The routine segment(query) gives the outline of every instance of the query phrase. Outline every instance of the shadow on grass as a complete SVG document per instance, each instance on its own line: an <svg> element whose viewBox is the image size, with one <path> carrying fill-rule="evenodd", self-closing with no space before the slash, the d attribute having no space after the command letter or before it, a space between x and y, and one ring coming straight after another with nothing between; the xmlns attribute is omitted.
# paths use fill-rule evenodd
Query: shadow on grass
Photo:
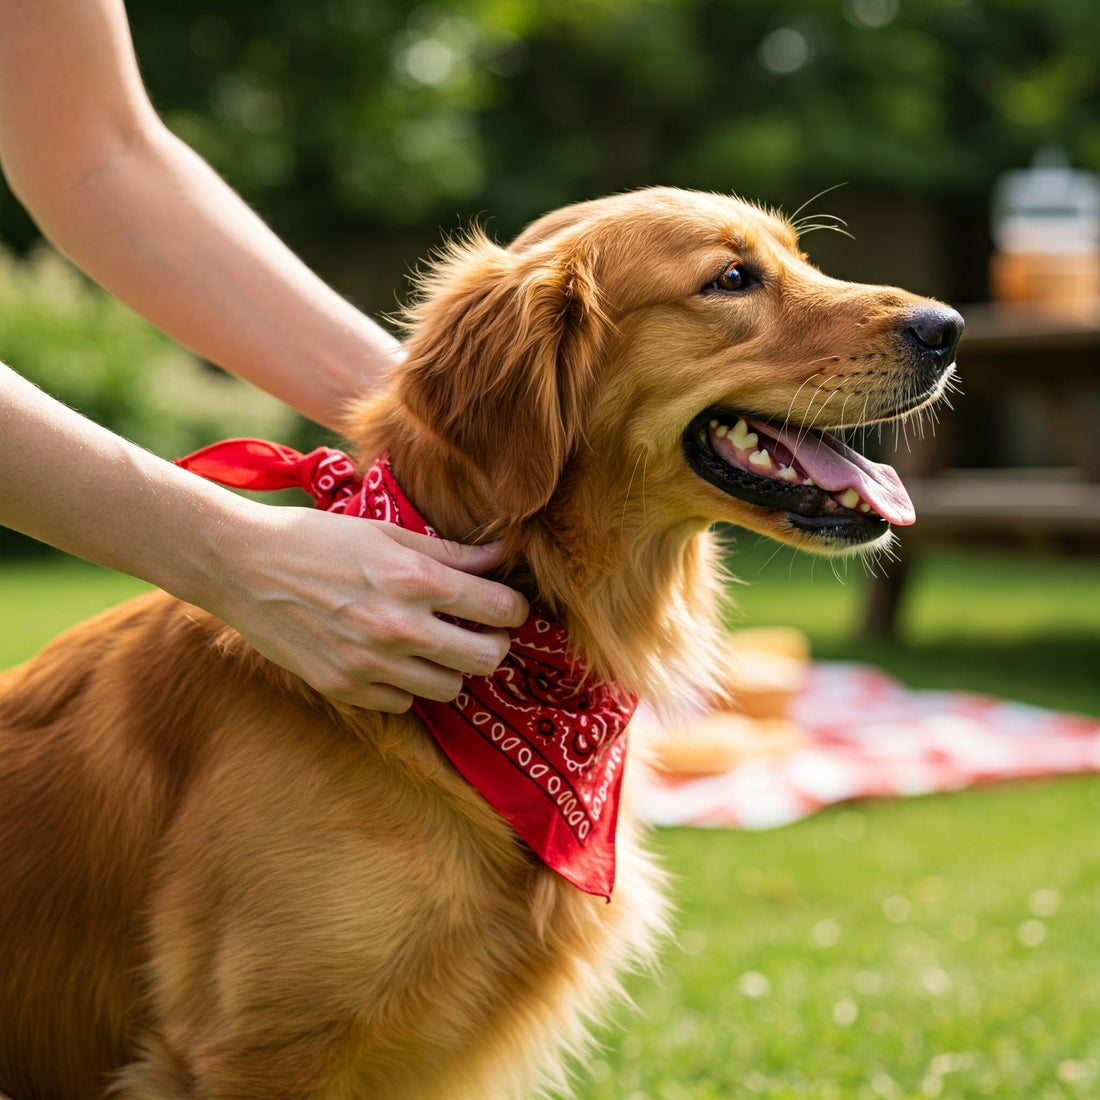
<svg viewBox="0 0 1100 1100"><path fill-rule="evenodd" d="M1100 716L1100 635L1082 633L1065 634L1054 632L1022 638L1001 639L949 638L910 642L857 639L840 642L821 642L815 650L820 658L864 661L884 667L911 687L973 692L1026 702L1045 707Z"/></svg>

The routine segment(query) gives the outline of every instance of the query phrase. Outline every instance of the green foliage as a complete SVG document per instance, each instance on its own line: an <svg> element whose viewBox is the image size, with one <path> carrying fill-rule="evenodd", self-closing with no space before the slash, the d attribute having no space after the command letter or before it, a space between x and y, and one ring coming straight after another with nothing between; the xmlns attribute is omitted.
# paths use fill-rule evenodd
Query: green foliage
<svg viewBox="0 0 1100 1100"><path fill-rule="evenodd" d="M532 0L480 0L427 5L418 0L335 0L307 7L293 1L164 4L137 0L129 5L147 78L169 121L248 192L293 194L299 217L337 212L383 222L410 222L483 209L516 222L573 198L653 182L739 190L753 195L806 198L815 189L848 180L854 187L923 194L986 190L998 170L1026 163L1038 145L1062 143L1082 165L1100 169L1100 37L1093 0L1035 4L1014 0L738 0L573 0L548 6Z"/></svg>
<svg viewBox="0 0 1100 1100"><path fill-rule="evenodd" d="M812 258L838 276L891 283L958 301L979 301L987 292L988 196L1002 170L1026 166L1040 146L1061 145L1078 166L1100 170L1100 33L1094 0L808 0L484 0L177 0L128 0L135 44L153 101L171 127L200 152L327 279L374 314L389 310L409 268L439 242L439 235L481 217L503 239L549 208L580 199L656 183L735 192L791 211L824 189L847 185L826 200L830 212L849 219L860 244L814 236ZM0 238L24 248L36 232L14 199L0 186Z"/></svg>
<svg viewBox="0 0 1100 1100"><path fill-rule="evenodd" d="M856 193L985 196L998 171L1026 164L1038 146L1060 143L1082 167L1100 168L1100 33L1094 0L780 0L565 0L551 5L532 0L323 0L307 5L295 0L131 0L128 7L145 79L164 118L286 233L300 240L336 235L351 225L382 227L445 224L488 210L508 233L539 212L572 199L655 182L730 190L781 203L800 203L817 190L846 181ZM0 210L0 232L26 234L9 197Z"/></svg>
<svg viewBox="0 0 1100 1100"><path fill-rule="evenodd" d="M245 0L230 5L193 2L166 6L150 2L128 5L145 78L168 124L290 232L311 232L336 220L363 217L390 224L408 224L474 198L484 188L487 163L478 118L503 95L502 75L513 67L512 52L522 46L517 32L528 25L538 9L523 1L434 6L408 2L380 3L352 0L303 5L292 0Z"/></svg>
<svg viewBox="0 0 1100 1100"><path fill-rule="evenodd" d="M298 423L295 415L272 398L203 364L110 296L88 282L54 251L41 246L25 261L0 252L0 359L60 400L121 435L169 459L227 435L269 435L284 439Z"/></svg>

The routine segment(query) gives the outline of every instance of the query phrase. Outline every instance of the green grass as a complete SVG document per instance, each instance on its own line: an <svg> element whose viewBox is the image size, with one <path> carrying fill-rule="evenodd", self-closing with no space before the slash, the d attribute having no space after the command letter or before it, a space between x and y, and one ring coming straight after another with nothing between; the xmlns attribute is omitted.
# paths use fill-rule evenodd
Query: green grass
<svg viewBox="0 0 1100 1100"><path fill-rule="evenodd" d="M639 978L629 987L639 1011L621 1015L580 1094L584 1100L900 1100L1002 1098L1006 1100L1062 1100L1100 1096L1100 981L1095 976L1100 948L1100 777L1089 776L837 808L790 827L763 833L662 829L658 844L678 877L679 925L658 980ZM882 642L860 638L868 581L860 563L838 566L842 584L828 562L761 545L743 535L729 562L745 585L738 590L739 620L747 625L796 625L808 632L817 656L876 661L913 686L974 690L1100 716L1100 570L1095 563L1006 554L933 553L918 561L906 593L897 640Z"/></svg>
<svg viewBox="0 0 1100 1100"><path fill-rule="evenodd" d="M1100 840L1100 777L1076 777L905 800L839 807L787 828L759 833L666 828L655 839L675 877L679 918L659 976L639 976L629 984L637 1009L621 1011L578 1089L581 1100L972 1100L1083 1100L1100 1096ZM740 622L806 629L818 656L874 660L914 686L964 688L1100 716L1100 573L1095 562L941 552L921 560L908 591L898 640L879 644L858 637L867 584L862 567L852 562L840 584L828 563L761 546L746 536L730 563L746 584L739 589ZM67 624L144 588L140 583L71 562L22 564L0 563L0 666L22 659Z"/></svg>
<svg viewBox="0 0 1100 1100"><path fill-rule="evenodd" d="M685 877L677 892L681 908L677 933L660 977L631 983L638 1012L619 1014L624 1031L611 1033L582 1094L585 1100L725 1100L744 1097L798 1100L905 1098L1049 1100L1100 1096L1100 982L1095 978L1100 924L1100 780L1077 778L833 810L791 827L763 834L664 829L658 839L670 866Z"/></svg>
<svg viewBox="0 0 1100 1100"><path fill-rule="evenodd" d="M25 659L67 627L143 591L149 590L149 586L133 578L94 567L61 554L44 558L0 560L0 649L0 670Z"/></svg>

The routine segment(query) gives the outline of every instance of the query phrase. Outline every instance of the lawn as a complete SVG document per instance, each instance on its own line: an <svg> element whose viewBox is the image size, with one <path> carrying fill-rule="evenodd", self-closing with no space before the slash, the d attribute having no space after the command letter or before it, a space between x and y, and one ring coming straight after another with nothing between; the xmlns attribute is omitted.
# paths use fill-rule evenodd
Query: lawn
<svg viewBox="0 0 1100 1100"><path fill-rule="evenodd" d="M838 808L784 829L755 834L681 829L660 831L657 844L678 877L679 924L658 979L640 978L630 986L638 1011L621 1014L580 1093L584 1100L829 1100L976 1100L1057 1100L1100 1097L1100 778L1082 777ZM868 578L858 562L834 572L827 562L769 548L743 535L730 565L745 585L737 592L741 620L747 624L794 624L808 631L818 656L876 661L913 686L977 690L1050 707L1100 715L1100 570L1095 562L1012 555L931 554L917 563L895 642L859 639Z"/></svg>
<svg viewBox="0 0 1100 1100"><path fill-rule="evenodd" d="M587 1100L717 1100L751 1097L793 1100L926 1098L1036 1100L1100 1096L1100 981L1096 977L1100 920L1100 780L1072 779L1020 787L996 787L947 796L843 808L767 834L662 830L658 844L683 880L676 891L681 909L676 937L658 978L631 983L638 1011L619 1015L626 1032L611 1033L582 1096Z"/></svg>
<svg viewBox="0 0 1100 1100"><path fill-rule="evenodd" d="M578 1076L580 1100L935 1100L1064 1100L1100 1097L1100 841L1100 777L1078 777L906 800L839 807L787 828L758 833L669 829L654 838L675 876L679 918L658 976L641 976L629 984L637 1008L622 1010L589 1068ZM851 563L838 580L829 564L761 546L743 536L731 566L746 584L738 592L741 622L802 626L819 656L874 660L914 686L960 687L1100 716L1100 573L1095 564L1006 555L931 554L916 570L897 641L873 644L857 636L867 586L863 567ZM20 660L68 623L144 588L136 582L74 563L6 564L0 566L0 666Z"/></svg>
<svg viewBox="0 0 1100 1100"><path fill-rule="evenodd" d="M132 578L94 567L66 556L59 555L25 560L0 558L0 663L1 670L25 659L62 630L133 595L149 590L149 586Z"/></svg>

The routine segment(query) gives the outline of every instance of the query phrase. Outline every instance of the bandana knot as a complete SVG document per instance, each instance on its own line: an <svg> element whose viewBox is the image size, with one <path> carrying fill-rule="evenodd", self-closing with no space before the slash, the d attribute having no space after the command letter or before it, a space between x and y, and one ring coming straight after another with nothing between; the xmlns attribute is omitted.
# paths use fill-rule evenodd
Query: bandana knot
<svg viewBox="0 0 1100 1100"><path fill-rule="evenodd" d="M638 699L614 683L595 680L573 654L565 627L536 609L511 633L512 646L498 670L489 677L466 675L459 695L450 704L415 697L413 708L452 763L549 867L585 892L610 899L615 876L615 835L627 741L626 728ZM304 488L323 510L392 523L417 533L439 537L399 488L387 454L361 474L348 454L323 446L305 455L281 444L245 438L214 444L176 462L180 466L227 486L250 489Z"/></svg>

